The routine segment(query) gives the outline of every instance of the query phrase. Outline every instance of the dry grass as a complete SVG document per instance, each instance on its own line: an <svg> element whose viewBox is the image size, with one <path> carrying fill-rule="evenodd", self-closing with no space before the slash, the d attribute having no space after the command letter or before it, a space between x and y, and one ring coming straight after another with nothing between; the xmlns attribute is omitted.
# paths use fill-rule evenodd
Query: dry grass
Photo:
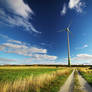
<svg viewBox="0 0 92 92"><path fill-rule="evenodd" d="M83 91L79 88L81 87L78 79L78 72L79 71L75 70L74 75L74 87L73 91L76 92L81 92Z"/></svg>
<svg viewBox="0 0 92 92"><path fill-rule="evenodd" d="M21 78L17 80L12 82L8 82L0 83L0 92L40 92L40 89L46 87L44 86L50 85L50 83L54 80L55 80L56 77L61 76L65 74L68 74L70 70L58 70L56 71L55 71L49 74L42 74L38 76L35 77L31 76L23 79Z"/></svg>
<svg viewBox="0 0 92 92"><path fill-rule="evenodd" d="M0 69L31 69L32 67L32 69L45 68L57 68L53 66L52 67L44 66L0 66ZM61 68L62 68L62 67L61 66Z"/></svg>
<svg viewBox="0 0 92 92"><path fill-rule="evenodd" d="M92 69L86 68L80 68L79 71L83 78L92 86Z"/></svg>
<svg viewBox="0 0 92 92"><path fill-rule="evenodd" d="M86 68L79 68L79 71L86 73L92 73L92 69Z"/></svg>

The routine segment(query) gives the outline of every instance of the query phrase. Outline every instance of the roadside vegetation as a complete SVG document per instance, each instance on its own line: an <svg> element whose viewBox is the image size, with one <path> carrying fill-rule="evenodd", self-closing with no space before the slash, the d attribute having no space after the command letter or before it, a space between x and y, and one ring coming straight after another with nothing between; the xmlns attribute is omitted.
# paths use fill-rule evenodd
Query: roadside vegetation
<svg viewBox="0 0 92 92"><path fill-rule="evenodd" d="M74 75L74 87L73 92L82 92L80 88L80 84L78 78L78 72L79 71L75 70Z"/></svg>
<svg viewBox="0 0 92 92"><path fill-rule="evenodd" d="M85 79L86 79L88 83L92 86L92 69L88 68L79 68L80 75L81 74L84 78Z"/></svg>
<svg viewBox="0 0 92 92"><path fill-rule="evenodd" d="M41 67L37 68L37 67L33 68L27 67L29 68L21 67L23 68L18 68L14 67L16 68L7 67L9 68L5 67L7 68L3 67L5 68L0 68L0 92L58 92L61 86L62 84L63 86L63 84L71 72L72 71L71 69L63 68L54 68L56 67L48 68L50 67L46 68L47 67L43 68L39 68Z"/></svg>

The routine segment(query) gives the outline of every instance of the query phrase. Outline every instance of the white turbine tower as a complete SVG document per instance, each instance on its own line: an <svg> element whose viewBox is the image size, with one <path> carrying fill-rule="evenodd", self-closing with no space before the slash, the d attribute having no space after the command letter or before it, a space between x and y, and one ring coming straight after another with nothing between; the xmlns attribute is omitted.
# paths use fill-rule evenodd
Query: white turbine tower
<svg viewBox="0 0 92 92"><path fill-rule="evenodd" d="M70 67L71 66L70 55L70 47L69 38L70 28L69 30L70 26L69 24L69 26L64 29L65 30L59 31L57 32L63 32L63 31L67 32L67 36L68 46L68 66Z"/></svg>

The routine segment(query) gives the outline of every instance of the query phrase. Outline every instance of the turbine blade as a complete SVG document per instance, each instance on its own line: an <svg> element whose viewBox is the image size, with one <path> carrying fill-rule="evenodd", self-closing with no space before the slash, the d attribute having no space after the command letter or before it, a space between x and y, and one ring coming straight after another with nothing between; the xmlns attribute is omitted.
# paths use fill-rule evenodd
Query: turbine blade
<svg viewBox="0 0 92 92"><path fill-rule="evenodd" d="M64 29L62 30L56 32L64 32L66 30Z"/></svg>
<svg viewBox="0 0 92 92"><path fill-rule="evenodd" d="M68 26L69 29L70 27L72 23L72 22L71 20Z"/></svg>

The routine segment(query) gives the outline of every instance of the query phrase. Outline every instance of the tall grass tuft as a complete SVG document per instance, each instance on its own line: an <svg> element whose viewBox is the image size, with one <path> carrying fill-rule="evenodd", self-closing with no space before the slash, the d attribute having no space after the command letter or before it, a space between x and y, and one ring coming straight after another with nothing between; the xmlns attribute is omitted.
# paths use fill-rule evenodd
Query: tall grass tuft
<svg viewBox="0 0 92 92"><path fill-rule="evenodd" d="M48 74L46 73L47 74L42 74L34 77L34 76L27 77L23 79L24 78L19 78L19 79L12 82L8 82L0 83L0 92L40 92L40 89L50 85L52 81L56 79L56 77L57 77L61 76L65 74L69 74L70 71L66 70L56 70L58 71L53 71L53 72Z"/></svg>

